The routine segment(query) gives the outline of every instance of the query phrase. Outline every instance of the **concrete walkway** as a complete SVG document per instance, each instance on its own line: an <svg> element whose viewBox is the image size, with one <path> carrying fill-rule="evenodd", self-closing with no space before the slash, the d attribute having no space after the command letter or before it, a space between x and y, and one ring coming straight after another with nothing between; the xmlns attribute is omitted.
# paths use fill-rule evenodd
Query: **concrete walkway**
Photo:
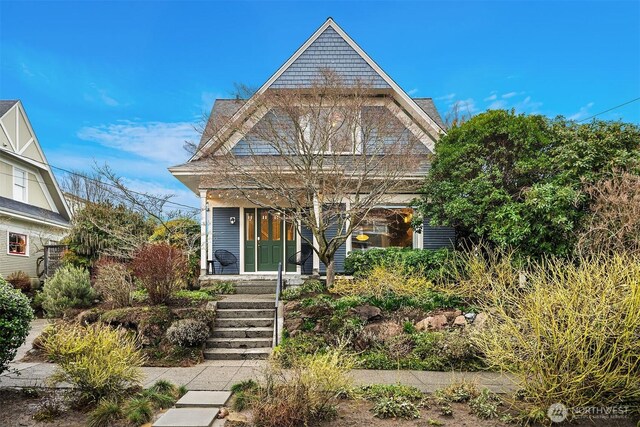
<svg viewBox="0 0 640 427"><path fill-rule="evenodd" d="M141 368L145 375L143 386L148 387L162 378L180 386L184 385L189 390L228 391L232 385L244 380L260 378L266 364L265 360L208 360L196 366L168 368L156 367L147 367ZM463 380L475 382L479 387L485 387L496 393L505 393L515 390L515 386L509 377L496 372L453 372L394 370L354 370L350 372L356 385L377 384L401 384L414 386L425 392L431 392L457 381ZM24 345L20 347L14 362L10 366L10 370L0 375L0 387L47 387L46 379L53 374L57 365L50 363L25 363L19 361L32 346L33 339L38 336L47 324L48 320L38 319L32 322L32 328ZM60 389L70 385L61 384Z"/></svg>
<svg viewBox="0 0 640 427"><path fill-rule="evenodd" d="M229 390L233 384L250 379L259 379L265 365L264 361L246 360L248 361L208 361L193 367L179 368L164 368L148 367L142 368L145 375L144 386L149 387L156 381L162 379L167 380L177 385L184 385L189 390L199 390L220 391ZM479 387L485 387L494 392L503 393L515 390L514 384L508 377L495 372L448 372L414 371L352 370L351 375L356 385L377 384L402 384L414 386L425 392L431 392L457 381L463 380L475 382ZM0 376L0 387L46 387L46 380L54 371L57 365L49 363L15 363L10 366L19 372L6 372Z"/></svg>

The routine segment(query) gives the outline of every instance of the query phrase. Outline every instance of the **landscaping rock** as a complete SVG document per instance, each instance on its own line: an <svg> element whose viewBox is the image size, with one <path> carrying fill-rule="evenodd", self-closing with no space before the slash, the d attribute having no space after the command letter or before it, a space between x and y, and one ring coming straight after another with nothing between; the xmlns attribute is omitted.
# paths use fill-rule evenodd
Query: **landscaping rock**
<svg viewBox="0 0 640 427"><path fill-rule="evenodd" d="M284 311L285 313L289 313L300 310L301 304L299 301L288 301L284 306Z"/></svg>
<svg viewBox="0 0 640 427"><path fill-rule="evenodd" d="M439 314L434 316L430 316L417 323L415 326L418 331L434 330L438 331L443 329L447 326L448 322L447 321L447 317L443 314Z"/></svg>
<svg viewBox="0 0 640 427"><path fill-rule="evenodd" d="M456 327L464 327L467 325L467 321L465 317L466 316L460 315L456 317L453 323L453 326Z"/></svg>
<svg viewBox="0 0 640 427"><path fill-rule="evenodd" d="M376 344L383 343L390 340L392 338L403 333L403 329L401 325L397 323L388 321L384 322L367 324L355 339L354 344L355 348L360 351L365 350Z"/></svg>
<svg viewBox="0 0 640 427"><path fill-rule="evenodd" d="M230 427L247 427L250 425L248 419L245 415L235 412L231 412L225 419L225 426Z"/></svg>
<svg viewBox="0 0 640 427"><path fill-rule="evenodd" d="M473 323L472 324L474 328L480 329L484 328L487 320L488 320L488 316L484 313L478 313Z"/></svg>
<svg viewBox="0 0 640 427"><path fill-rule="evenodd" d="M437 314L441 314L445 316L447 320L447 323L451 324L458 316L462 315L462 311L457 309L452 309L448 310L444 310L440 313Z"/></svg>
<svg viewBox="0 0 640 427"><path fill-rule="evenodd" d="M304 321L302 318L296 317L294 318L285 318L284 323L284 329L286 329L291 334L294 332L301 330L303 323L304 325Z"/></svg>
<svg viewBox="0 0 640 427"><path fill-rule="evenodd" d="M83 311L77 315L76 320L80 325L86 326L95 323L99 320L100 316L100 311L93 309Z"/></svg>
<svg viewBox="0 0 640 427"><path fill-rule="evenodd" d="M370 305L362 305L352 309L352 312L362 320L368 322L382 319L382 312L380 308Z"/></svg>
<svg viewBox="0 0 640 427"><path fill-rule="evenodd" d="M465 313L464 316L465 317L467 321L472 322L474 321L477 315L476 313L470 312L469 313Z"/></svg>

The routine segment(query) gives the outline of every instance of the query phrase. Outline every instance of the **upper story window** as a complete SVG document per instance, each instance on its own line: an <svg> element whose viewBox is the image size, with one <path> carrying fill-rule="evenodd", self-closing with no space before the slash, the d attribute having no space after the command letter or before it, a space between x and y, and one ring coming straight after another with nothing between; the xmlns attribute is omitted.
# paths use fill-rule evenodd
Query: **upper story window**
<svg viewBox="0 0 640 427"><path fill-rule="evenodd" d="M27 203L28 199L27 194L27 173L25 170L14 167L13 186L13 196L14 200L22 202Z"/></svg>
<svg viewBox="0 0 640 427"><path fill-rule="evenodd" d="M327 108L326 111L319 111L303 116L301 125L304 132L305 145L308 145L313 153L338 154L358 154L362 153L362 131L360 123L361 118L361 114L355 114L351 111L341 111L338 109L331 109Z"/></svg>
<svg viewBox="0 0 640 427"><path fill-rule="evenodd" d="M25 256L28 255L28 236L24 234L9 232L8 235L8 254L15 255L21 255Z"/></svg>

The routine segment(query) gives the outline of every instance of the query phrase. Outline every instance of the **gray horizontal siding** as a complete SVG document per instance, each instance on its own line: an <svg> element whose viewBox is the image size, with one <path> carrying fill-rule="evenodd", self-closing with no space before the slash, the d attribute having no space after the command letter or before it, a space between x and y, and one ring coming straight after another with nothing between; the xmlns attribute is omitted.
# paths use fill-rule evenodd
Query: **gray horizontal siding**
<svg viewBox="0 0 640 427"><path fill-rule="evenodd" d="M345 84L352 85L358 81L364 82L376 88L386 88L390 87L384 80L333 28L328 27L287 69L270 87L275 88L286 88L309 87L316 83L322 69L331 69L341 76Z"/></svg>
<svg viewBox="0 0 640 427"><path fill-rule="evenodd" d="M210 256L211 259L215 259L213 255L216 250L223 249L228 251L235 255L238 261L238 265L228 267L229 274L237 272L236 268L239 267L240 257L240 237L239 233L240 215L240 208L213 208L212 232L213 248L213 252ZM236 217L236 224L230 224L229 217ZM216 273L220 271L220 264L215 260ZM228 271L225 268L225 273Z"/></svg>
<svg viewBox="0 0 640 427"><path fill-rule="evenodd" d="M455 229L451 227L437 226L433 226L429 224L429 220L425 219L422 232L423 236L423 249L431 249L454 248L456 239Z"/></svg>
<svg viewBox="0 0 640 427"><path fill-rule="evenodd" d="M344 263L346 256L346 244L342 244L338 249L335 254L334 258L335 272L340 273L344 272ZM336 236L337 230L337 225L335 224L327 229L326 233L327 241ZM326 273L326 267L324 263L320 262L320 273Z"/></svg>
<svg viewBox="0 0 640 427"><path fill-rule="evenodd" d="M313 270L313 254L305 263L302 267L302 274L311 274ZM302 226L301 234L310 241L313 242L313 235L312 231L308 227ZM301 245L307 244L305 240L302 240Z"/></svg>

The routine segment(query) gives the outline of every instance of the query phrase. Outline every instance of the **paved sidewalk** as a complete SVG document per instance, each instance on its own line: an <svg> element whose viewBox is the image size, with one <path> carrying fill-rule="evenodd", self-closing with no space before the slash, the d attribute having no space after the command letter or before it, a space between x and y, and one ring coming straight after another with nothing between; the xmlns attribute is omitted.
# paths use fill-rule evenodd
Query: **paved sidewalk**
<svg viewBox="0 0 640 427"><path fill-rule="evenodd" d="M221 360L208 360L194 367L176 367L172 368L148 367L142 368L145 375L144 386L149 388L156 380L164 379L178 385L184 385L189 390L199 390L222 391L229 390L233 384L249 379L259 379L266 363L262 360L231 361ZM493 372L453 372L394 370L352 370L351 374L356 385L375 384L402 384L414 386L425 392L431 392L460 380L474 381L479 387L485 387L494 392L503 393L515 390L514 384L507 376ZM10 366L10 370L0 375L0 387L47 387L46 380L54 371L57 365L50 363L27 363L14 361ZM20 347L15 360L20 360L31 347L34 338L39 335L48 322L47 320L39 319L32 322L32 329L24 345ZM60 388L70 387L68 384L59 384Z"/></svg>
<svg viewBox="0 0 640 427"><path fill-rule="evenodd" d="M144 386L149 388L156 380L163 379L178 385L184 385L190 390L205 390L218 391L229 390L233 384L249 379L259 379L265 365L265 361L208 361L193 367L181 367L171 368L149 367L141 368L145 374ZM474 381L480 387L486 387L495 392L504 393L515 389L511 380L506 376L492 372L447 372L413 371L353 370L351 374L355 384L361 385L370 384L402 384L414 386L426 392L431 392L460 380ZM0 387L47 387L46 380L54 371L57 365L49 363L15 363L10 366L19 372L6 372L0 376ZM69 387L63 384L59 387Z"/></svg>

